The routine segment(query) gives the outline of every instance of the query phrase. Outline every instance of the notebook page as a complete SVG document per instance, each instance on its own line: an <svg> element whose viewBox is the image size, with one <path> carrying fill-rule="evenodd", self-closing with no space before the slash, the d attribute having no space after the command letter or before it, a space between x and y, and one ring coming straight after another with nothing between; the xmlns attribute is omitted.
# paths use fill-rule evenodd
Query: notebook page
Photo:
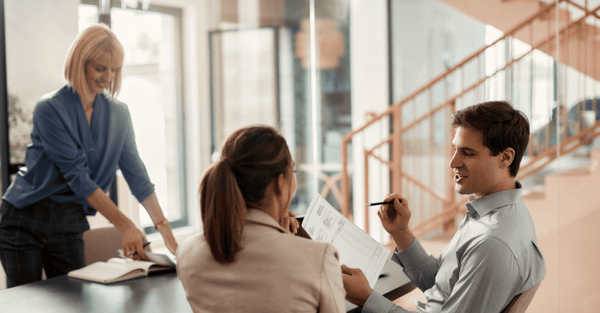
<svg viewBox="0 0 600 313"><path fill-rule="evenodd" d="M84 279L88 280L101 282L106 283L130 273L133 270L121 264L115 263L100 262L96 262L83 268L73 271L69 272L68 276Z"/></svg>
<svg viewBox="0 0 600 313"><path fill-rule="evenodd" d="M306 230L313 240L331 243L338 249L340 263L352 268L360 268L365 275L372 289L373 288L386 262L389 258L391 253L388 249L347 219L321 196L317 195L312 201L306 213L301 226Z"/></svg>

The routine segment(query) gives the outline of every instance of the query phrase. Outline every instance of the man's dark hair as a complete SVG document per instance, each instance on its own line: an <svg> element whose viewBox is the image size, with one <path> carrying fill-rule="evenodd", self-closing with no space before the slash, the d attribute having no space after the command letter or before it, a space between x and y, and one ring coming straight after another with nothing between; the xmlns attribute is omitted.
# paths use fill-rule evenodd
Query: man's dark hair
<svg viewBox="0 0 600 313"><path fill-rule="evenodd" d="M495 156L509 147L515 149L515 156L513 161L509 168L510 175L516 178L520 165L521 161L528 144L530 133L530 129L529 122L525 114L520 111L513 108L510 102L506 101L490 101L474 105L458 111L453 116L451 126L455 129L461 126L470 128L481 132L483 137L483 144L490 149L492 156Z"/></svg>

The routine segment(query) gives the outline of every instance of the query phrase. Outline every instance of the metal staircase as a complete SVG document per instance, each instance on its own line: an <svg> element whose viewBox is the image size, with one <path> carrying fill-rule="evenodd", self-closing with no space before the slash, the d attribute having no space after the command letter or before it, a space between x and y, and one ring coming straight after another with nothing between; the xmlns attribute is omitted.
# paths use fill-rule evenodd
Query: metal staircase
<svg viewBox="0 0 600 313"><path fill-rule="evenodd" d="M557 4L543 4L539 10L506 31L502 37L477 51L470 56L373 118L369 122L345 135L342 140L341 205L343 214L352 220L348 147L359 145L364 154L364 181L365 203L369 202L368 194L374 183L369 181L369 171L383 171L390 184L389 190L405 195L411 203L412 218L410 226L414 234L418 237L454 231L457 217L465 213L466 198L455 194L451 170L448 166L452 151L451 143L452 137L449 126L451 115L458 110L483 101L498 99L508 99L529 117L533 127L529 145L517 179L522 180L533 175L558 158L590 144L600 133L600 90L586 90L587 85L597 86L600 76L600 5L589 10L571 0L562 0ZM556 87L573 83L567 73L576 73L582 82L582 94L564 98L576 98L576 102L568 103L559 97L553 106L549 100L545 113L554 112L548 121L540 123L539 107L533 105L541 102L540 97L553 98ZM376 142L364 139L370 130L383 128L391 130L384 140ZM571 20L571 14L561 14L564 5L579 8L583 13ZM365 231L369 231L369 208L365 208ZM565 80L565 84L556 84L557 79ZM372 168L373 159L377 161L377 168ZM354 208L363 207L357 204Z"/></svg>

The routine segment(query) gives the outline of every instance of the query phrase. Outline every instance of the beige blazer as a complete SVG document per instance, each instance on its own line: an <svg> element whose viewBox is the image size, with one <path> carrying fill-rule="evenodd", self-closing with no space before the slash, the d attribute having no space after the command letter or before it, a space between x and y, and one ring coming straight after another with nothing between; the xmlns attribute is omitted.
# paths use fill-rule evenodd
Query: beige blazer
<svg viewBox="0 0 600 313"><path fill-rule="evenodd" d="M259 210L251 209L248 213L241 240L242 250L237 253L235 262L227 265L220 264L213 259L209 246L202 233L189 238L179 245L177 253L177 271L186 293L187 298L194 312L345 312L345 292L343 288L341 270L336 249L330 244L315 241L291 235L278 225L272 217Z"/></svg>

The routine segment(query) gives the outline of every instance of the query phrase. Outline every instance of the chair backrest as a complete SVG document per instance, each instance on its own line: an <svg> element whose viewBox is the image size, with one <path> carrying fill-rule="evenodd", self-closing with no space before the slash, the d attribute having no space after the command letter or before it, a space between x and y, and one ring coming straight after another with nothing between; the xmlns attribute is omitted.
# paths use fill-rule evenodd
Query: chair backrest
<svg viewBox="0 0 600 313"><path fill-rule="evenodd" d="M86 265L99 261L106 261L113 257L118 257L118 249L122 249L122 235L120 231L113 226L109 226L87 230L89 231L84 232L83 237L85 244L85 257Z"/></svg>
<svg viewBox="0 0 600 313"><path fill-rule="evenodd" d="M507 307L501 313L525 313L527 308L531 302L536 292L540 285L539 283L530 289L514 297Z"/></svg>

